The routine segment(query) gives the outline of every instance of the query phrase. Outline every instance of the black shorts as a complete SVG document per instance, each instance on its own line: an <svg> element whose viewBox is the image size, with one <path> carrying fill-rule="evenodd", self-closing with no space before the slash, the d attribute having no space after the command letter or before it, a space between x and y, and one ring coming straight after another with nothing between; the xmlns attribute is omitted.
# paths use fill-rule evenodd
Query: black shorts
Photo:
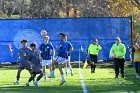
<svg viewBox="0 0 140 93"><path fill-rule="evenodd" d="M97 63L97 55L94 55L90 54L90 61L96 63Z"/></svg>

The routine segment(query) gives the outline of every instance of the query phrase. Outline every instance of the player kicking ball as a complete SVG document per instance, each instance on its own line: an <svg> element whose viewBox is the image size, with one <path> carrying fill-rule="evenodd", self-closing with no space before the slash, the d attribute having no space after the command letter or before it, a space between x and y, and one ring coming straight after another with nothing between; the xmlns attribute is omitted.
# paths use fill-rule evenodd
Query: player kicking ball
<svg viewBox="0 0 140 93"><path fill-rule="evenodd" d="M36 46L33 42L30 46L31 48L31 52L29 54L29 59L31 62L32 66L32 70L31 73L32 71L32 76L31 76L26 84L26 86L29 86L29 83L35 78L38 73L39 75L35 81L34 80L34 85L37 86L38 86L38 81L43 77L43 73L40 68L40 53L37 49L36 51Z"/></svg>
<svg viewBox="0 0 140 93"><path fill-rule="evenodd" d="M55 67L54 68L55 64L58 64L58 66L61 76L62 82L61 80L60 86L64 84L66 82L64 76L63 69L62 71L63 67L64 66L65 66L66 61L67 63L68 53L69 51L68 50L67 43L65 41L65 34L61 33L60 34L60 38L61 42L60 40L60 46L58 50L57 49L58 54L56 58L54 60L52 64L52 69L50 78L51 78L55 77L54 73Z"/></svg>
<svg viewBox="0 0 140 93"><path fill-rule="evenodd" d="M27 40L22 40L21 43L22 44L22 48L19 49L18 58L20 59L20 63L18 67L17 77L16 78L16 82L13 84L19 84L20 74L23 69L26 68L29 72L31 75L31 67L30 63L28 59L28 55L30 51L29 47L28 49L27 46Z"/></svg>
<svg viewBox="0 0 140 93"><path fill-rule="evenodd" d="M43 72L44 78L44 83L46 80L46 67L48 64L50 72L51 70L52 59L54 54L53 46L48 43L49 42L49 38L50 37L46 36L44 38L44 43L40 45L39 50L40 48L41 53L42 65Z"/></svg>

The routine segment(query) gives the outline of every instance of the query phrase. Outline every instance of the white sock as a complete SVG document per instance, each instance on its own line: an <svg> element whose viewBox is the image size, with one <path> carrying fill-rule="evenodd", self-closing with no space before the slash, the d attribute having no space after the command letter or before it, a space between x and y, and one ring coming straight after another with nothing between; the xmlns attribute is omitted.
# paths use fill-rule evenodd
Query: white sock
<svg viewBox="0 0 140 93"><path fill-rule="evenodd" d="M69 68L72 74L72 68L70 64L69 67Z"/></svg>
<svg viewBox="0 0 140 93"><path fill-rule="evenodd" d="M64 79L64 75L61 75L61 76L62 81L66 80Z"/></svg>
<svg viewBox="0 0 140 93"><path fill-rule="evenodd" d="M54 70L52 70L50 74L52 75L50 76L54 76Z"/></svg>
<svg viewBox="0 0 140 93"><path fill-rule="evenodd" d="M67 68L68 67L63 68L65 69L65 73L67 73L68 75Z"/></svg>

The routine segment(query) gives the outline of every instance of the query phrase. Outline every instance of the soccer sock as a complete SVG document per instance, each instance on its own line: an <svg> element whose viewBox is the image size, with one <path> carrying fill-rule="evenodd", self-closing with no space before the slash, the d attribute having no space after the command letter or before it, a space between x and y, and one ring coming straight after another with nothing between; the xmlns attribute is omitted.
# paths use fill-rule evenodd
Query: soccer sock
<svg viewBox="0 0 140 93"><path fill-rule="evenodd" d="M69 70L70 68L71 73L73 73L71 65L69 65Z"/></svg>
<svg viewBox="0 0 140 93"><path fill-rule="evenodd" d="M95 72L96 65L94 65L94 70Z"/></svg>
<svg viewBox="0 0 140 93"><path fill-rule="evenodd" d="M43 73L42 73L37 77L36 81L38 81L43 77Z"/></svg>
<svg viewBox="0 0 140 93"><path fill-rule="evenodd" d="M68 75L67 68L68 67L63 68L65 69L65 73L67 73Z"/></svg>
<svg viewBox="0 0 140 93"><path fill-rule="evenodd" d="M94 68L93 64L91 62L91 70L95 69Z"/></svg>
<svg viewBox="0 0 140 93"><path fill-rule="evenodd" d="M28 81L29 82L31 82L34 78L35 77L30 77Z"/></svg>
<svg viewBox="0 0 140 93"><path fill-rule="evenodd" d="M17 81L19 81L20 76L17 76Z"/></svg>
<svg viewBox="0 0 140 93"><path fill-rule="evenodd" d="M54 70L51 71L51 76L54 76Z"/></svg>
<svg viewBox="0 0 140 93"><path fill-rule="evenodd" d="M64 75L61 75L61 76L62 81L66 80L64 79Z"/></svg>

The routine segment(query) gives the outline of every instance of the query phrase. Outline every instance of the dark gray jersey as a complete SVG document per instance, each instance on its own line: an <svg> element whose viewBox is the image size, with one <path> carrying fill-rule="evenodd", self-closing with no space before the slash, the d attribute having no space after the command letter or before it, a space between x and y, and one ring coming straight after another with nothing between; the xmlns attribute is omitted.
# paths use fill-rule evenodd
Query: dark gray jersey
<svg viewBox="0 0 140 93"><path fill-rule="evenodd" d="M19 49L20 58L20 62L28 62L28 54L29 56L30 49L26 47L27 48L23 48Z"/></svg>

